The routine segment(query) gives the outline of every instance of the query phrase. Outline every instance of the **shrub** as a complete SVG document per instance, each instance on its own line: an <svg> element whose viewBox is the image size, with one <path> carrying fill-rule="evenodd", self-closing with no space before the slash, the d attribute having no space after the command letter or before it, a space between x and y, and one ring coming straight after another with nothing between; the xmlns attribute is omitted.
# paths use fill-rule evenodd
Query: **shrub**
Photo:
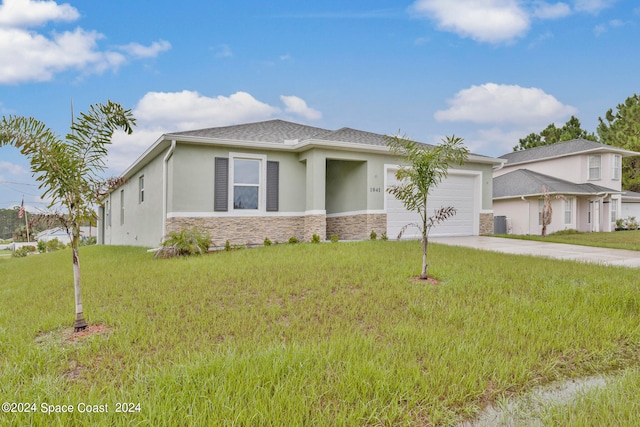
<svg viewBox="0 0 640 427"><path fill-rule="evenodd" d="M211 243L211 239L209 235L194 227L188 229L184 229L179 232L170 233L169 238L163 243L162 247L155 253L155 258L169 258L183 256L199 255L207 252Z"/></svg>
<svg viewBox="0 0 640 427"><path fill-rule="evenodd" d="M226 240L224 248L225 251L230 251L232 248L229 240Z"/></svg>
<svg viewBox="0 0 640 427"><path fill-rule="evenodd" d="M314 233L312 236L311 243L320 243L320 236Z"/></svg>
<svg viewBox="0 0 640 427"><path fill-rule="evenodd" d="M299 243L299 239L297 237L293 236L289 239L288 243L289 242L291 244L295 244Z"/></svg>
<svg viewBox="0 0 640 427"><path fill-rule="evenodd" d="M339 238L340 237L336 234L332 234L334 235L331 235L330 240L333 244L334 243L338 242Z"/></svg>
<svg viewBox="0 0 640 427"><path fill-rule="evenodd" d="M388 239L388 237L386 233L387 232L383 232L381 236L381 238L383 241L387 241Z"/></svg>
<svg viewBox="0 0 640 427"><path fill-rule="evenodd" d="M45 241L43 240L39 240L37 244L37 249L39 253L45 253L47 249L47 245Z"/></svg>
<svg viewBox="0 0 640 427"><path fill-rule="evenodd" d="M272 245L272 241L268 238L265 238L264 241L264 246L270 246Z"/></svg>
<svg viewBox="0 0 640 427"><path fill-rule="evenodd" d="M94 245L97 243L97 239L96 236L90 236L86 237L82 237L80 240L79 245L81 246L85 246Z"/></svg>
<svg viewBox="0 0 640 427"><path fill-rule="evenodd" d="M12 253L12 257L19 258L26 257L30 252L29 248L30 247L26 246L16 250Z"/></svg>
<svg viewBox="0 0 640 427"><path fill-rule="evenodd" d="M373 229L370 234L370 240L376 240L377 238L377 234Z"/></svg>
<svg viewBox="0 0 640 427"><path fill-rule="evenodd" d="M58 251L56 250L64 249L67 247L64 243L60 242L57 238L54 238L46 242L46 251L49 252Z"/></svg>

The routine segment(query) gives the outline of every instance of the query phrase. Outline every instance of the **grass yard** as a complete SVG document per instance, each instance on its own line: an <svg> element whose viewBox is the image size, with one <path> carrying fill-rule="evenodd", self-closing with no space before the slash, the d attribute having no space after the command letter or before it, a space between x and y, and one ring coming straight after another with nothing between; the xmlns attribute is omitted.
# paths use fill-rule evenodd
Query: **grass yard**
<svg viewBox="0 0 640 427"><path fill-rule="evenodd" d="M430 245L430 272L441 281L437 286L412 281L419 272L421 251L419 242L366 241L353 243L286 245L218 253L191 259L157 260L140 248L94 246L81 248L85 318L102 333L73 340L69 334L74 309L70 251L0 261L0 401L26 404L37 413L0 413L0 424L13 426L122 425L151 426L199 425L206 426L397 426L454 425L473 416L491 401L521 394L534 387L561 379L629 370L610 394L579 403L578 412L585 408L595 411L592 417L614 413L640 418L637 369L640 365L640 294L638 290L638 270L533 258L436 245ZM549 409L544 425L567 425L566 415ZM54 410L73 409L74 413L42 413L55 404ZM87 406L98 413L85 413Z"/></svg>
<svg viewBox="0 0 640 427"><path fill-rule="evenodd" d="M632 231L603 232L589 233L556 233L548 235L545 237L533 235L496 235L496 237L501 237L518 239L571 244L618 249L623 249L640 251L640 230Z"/></svg>

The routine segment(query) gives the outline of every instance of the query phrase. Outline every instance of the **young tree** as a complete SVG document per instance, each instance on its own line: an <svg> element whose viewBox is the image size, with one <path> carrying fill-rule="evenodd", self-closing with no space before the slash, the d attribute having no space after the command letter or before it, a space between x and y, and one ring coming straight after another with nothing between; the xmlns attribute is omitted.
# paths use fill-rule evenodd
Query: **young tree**
<svg viewBox="0 0 640 427"><path fill-rule="evenodd" d="M604 143L632 151L640 151L640 95L633 95L626 99L624 103L617 105L615 115L612 109L607 110L604 121L600 116L597 130L603 144ZM629 157L623 159L622 166L622 187L626 190L640 192L640 157Z"/></svg>
<svg viewBox="0 0 640 427"><path fill-rule="evenodd" d="M467 158L469 150L463 145L463 139L452 135L442 140L442 144L435 146L428 146L397 136L390 138L388 144L392 152L405 158L407 165L403 166L396 172L396 176L400 183L388 188L388 192L400 200L408 210L417 212L420 216L420 224L410 224L417 226L421 233L423 254L422 261L421 279L426 279L428 266L427 262L428 236L430 229L435 225L455 214L455 209L451 207L436 210L433 216L429 216L427 210L427 204L430 191L438 185L448 174L448 170L451 164L463 164ZM398 235L399 239L406 227Z"/></svg>
<svg viewBox="0 0 640 427"><path fill-rule="evenodd" d="M22 154L29 158L32 172L40 184L39 188L44 190L42 198L51 200L49 209L61 207L67 212L51 211L50 216L55 217L64 225L71 240L75 299L75 316L74 327L75 331L85 330L87 324L84 318L80 287L80 265L78 251L81 223L95 218L94 205L99 203L98 196L103 183L100 173L104 171L107 148L116 129L121 129L130 134L135 123L131 110L126 110L119 104L109 101L105 104L96 104L91 106L88 113L82 113L79 119L72 122L71 131L63 140L41 122L35 119L15 116L3 117L0 123L0 146L13 146L19 149Z"/></svg>

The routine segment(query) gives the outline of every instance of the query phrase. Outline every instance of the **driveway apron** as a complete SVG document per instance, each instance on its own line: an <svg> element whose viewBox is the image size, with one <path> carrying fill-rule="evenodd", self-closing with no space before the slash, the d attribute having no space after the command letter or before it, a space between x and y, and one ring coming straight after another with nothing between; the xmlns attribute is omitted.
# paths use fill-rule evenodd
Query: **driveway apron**
<svg viewBox="0 0 640 427"><path fill-rule="evenodd" d="M629 267L640 267L640 251L635 251L584 246L513 239L484 236L464 236L462 237L434 237L429 239L430 242L447 245L468 247L491 251L523 255L529 255L610 265Z"/></svg>

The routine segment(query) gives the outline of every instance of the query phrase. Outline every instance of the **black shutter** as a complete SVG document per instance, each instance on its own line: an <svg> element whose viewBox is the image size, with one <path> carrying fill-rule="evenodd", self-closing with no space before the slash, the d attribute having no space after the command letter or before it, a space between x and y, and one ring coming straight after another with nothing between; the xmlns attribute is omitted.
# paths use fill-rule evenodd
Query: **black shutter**
<svg viewBox="0 0 640 427"><path fill-rule="evenodd" d="M267 161L267 172L266 195L266 211L279 211L279 162L275 161Z"/></svg>
<svg viewBox="0 0 640 427"><path fill-rule="evenodd" d="M228 211L228 191L229 159L216 157L215 160L214 205L214 211Z"/></svg>

